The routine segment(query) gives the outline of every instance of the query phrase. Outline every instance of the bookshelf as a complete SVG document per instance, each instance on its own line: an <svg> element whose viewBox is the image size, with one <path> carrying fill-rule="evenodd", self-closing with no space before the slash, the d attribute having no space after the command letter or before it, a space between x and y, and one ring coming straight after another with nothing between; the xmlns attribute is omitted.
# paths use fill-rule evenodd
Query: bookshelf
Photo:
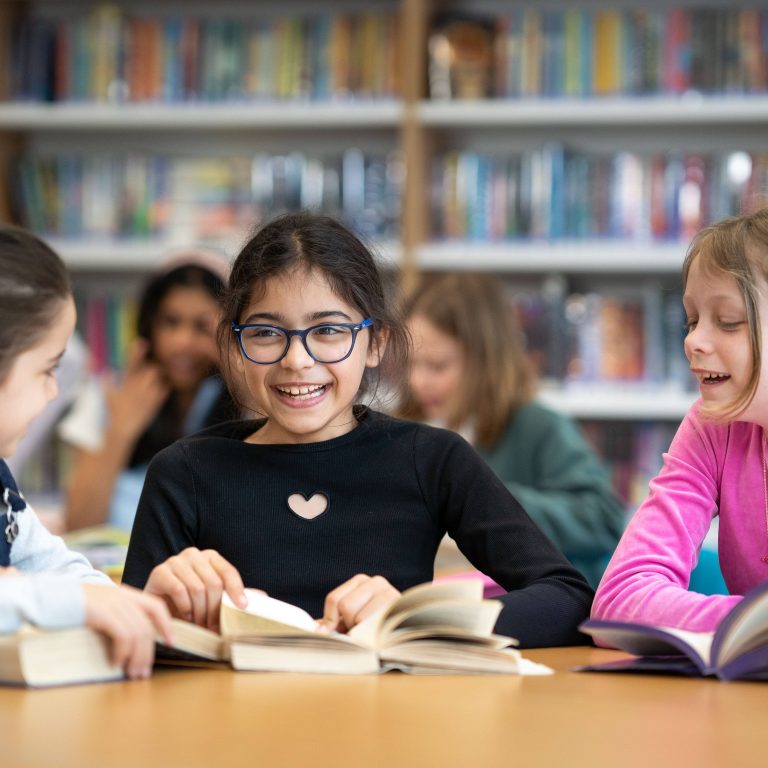
<svg viewBox="0 0 768 768"><path fill-rule="evenodd" d="M320 98L308 93L279 98L130 101L118 104L87 99L46 102L12 99L13 77L8 57L0 65L0 219L12 218L14 206L13 169L16 158L27 155L80 152L251 156L257 153L285 154L309 147L327 159L353 146L370 153L397 153L403 162L397 232L373 238L385 265L398 272L406 292L423 271L486 270L533 291L555 278L569 294L603 290L608 275L611 287L654 283L665 296L676 290L688 234L659 238L641 228L628 236L588 233L581 236L440 237L433 208L435 161L448 153L528 156L555 144L586 157L637 153L641 163L655 153L702 153L712 168L720 168L732 153L750 154L756 167L751 196L765 192L763 153L768 157L768 91L753 74L767 65L746 61L741 92L733 83L740 77L724 67L687 73L675 70L657 90L622 92L621 83L595 74L593 91L564 77L552 93L532 94L529 84L513 97L488 94L476 100L430 98L429 35L444 10L507 19L506 35L519 17L538 24L539 62L557 61L558 47L546 47L549 32L560 29L557 14L584 14L604 36L623 28L620 13L640 12L641 4L626 0L585 0L580 5L558 0L543 5L532 2L405 0L303 2L246 4L245 0L226 0L214 9L202 2L123 0L116 5L128 14L150 17L185 13L210 18L250 18L270 25L278 19L329 13L389 13L398 18L399 32L388 39L399 59L395 91ZM659 380L652 385L635 382L601 386L546 388L542 398L579 419L678 421L694 397L692 393ZM140 238L71 237L49 236L78 276L90 273L117 274L119 281L152 268L164 250L196 236L179 229ZM678 1L670 11L662 0L651 0L635 28L650 29L660 13L670 12L677 32L688 22L700 31L723 29L718 46L739 31L742 48L754 49L754 32L747 27L750 17L723 16L734 5L723 0ZM60 19L63 11L53 0L18 0L0 3L0 51L8 51L21 19L37 14ZM241 222L230 227L217 244L233 255L246 231ZM594 45L604 63L638 42L632 36L624 49L604 40ZM700 87L703 78L730 84L728 94ZM700 46L688 50L692 63L707 61ZM71 15L88 14L92 5L73 2ZM737 7L760 12L760 4L748 1Z"/></svg>

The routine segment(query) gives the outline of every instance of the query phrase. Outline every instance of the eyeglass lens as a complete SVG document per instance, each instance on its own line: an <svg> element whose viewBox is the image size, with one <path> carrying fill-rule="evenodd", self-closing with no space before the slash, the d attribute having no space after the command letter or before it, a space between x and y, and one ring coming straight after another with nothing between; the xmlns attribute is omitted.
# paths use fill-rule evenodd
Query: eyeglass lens
<svg viewBox="0 0 768 768"><path fill-rule="evenodd" d="M336 362L345 357L350 353L354 339L354 333L352 329L341 326L325 325L313 329L305 335L306 346L311 356L319 362ZM247 356L256 362L263 363L277 362L287 349L287 334L280 329L268 328L245 328L241 334L243 347Z"/></svg>

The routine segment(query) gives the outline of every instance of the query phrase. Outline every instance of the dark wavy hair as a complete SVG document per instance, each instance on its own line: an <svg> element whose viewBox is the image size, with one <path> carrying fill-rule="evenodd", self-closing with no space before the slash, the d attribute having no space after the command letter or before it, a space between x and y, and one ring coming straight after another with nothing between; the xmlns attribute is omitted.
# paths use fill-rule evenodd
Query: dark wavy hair
<svg viewBox="0 0 768 768"><path fill-rule="evenodd" d="M225 289L225 284L222 278L217 274L205 267L197 264L182 264L165 272L161 273L151 278L145 285L141 295L137 316L137 331L139 336L151 342L153 331L159 312L163 300L172 290L179 287L204 289L218 304L221 299Z"/></svg>
<svg viewBox="0 0 768 768"><path fill-rule="evenodd" d="M232 322L240 322L245 308L264 294L268 280L291 272L297 269L316 270L324 274L334 294L374 322L370 344L376 344L381 331L388 332L388 338L385 354L378 369L366 369L357 397L377 394L381 368L386 365L387 371L404 371L408 357L409 337L395 302L388 299L380 273L370 249L352 232L340 222L328 216L303 211L280 216L268 222L256 231L242 249L234 262L222 304L222 317L218 333L219 343L222 350L222 373L234 398L238 400L238 386L232 374L232 354L240 354L231 327Z"/></svg>
<svg viewBox="0 0 768 768"><path fill-rule="evenodd" d="M50 329L63 304L72 294L69 275L60 257L44 242L23 228L0 224L0 383L6 379L18 355L35 346Z"/></svg>

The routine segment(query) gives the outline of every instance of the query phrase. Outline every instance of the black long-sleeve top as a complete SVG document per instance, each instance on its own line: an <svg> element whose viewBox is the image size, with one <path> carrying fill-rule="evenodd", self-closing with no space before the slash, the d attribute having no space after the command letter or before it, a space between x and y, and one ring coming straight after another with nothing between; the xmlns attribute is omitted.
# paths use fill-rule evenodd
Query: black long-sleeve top
<svg viewBox="0 0 768 768"><path fill-rule="evenodd" d="M153 567L189 546L214 549L238 569L246 586L256 587L321 617L326 594L357 573L384 575L399 591L432 579L435 553L447 531L470 561L508 591L495 631L517 638L523 647L583 644L577 625L588 616L593 594L587 583L535 524L471 446L455 433L400 420L364 409L354 430L335 439L310 444L254 445L243 440L260 427L257 421L228 422L181 440L161 452L151 461L133 529L123 581L143 588ZM312 520L299 516L288 505L288 496L298 493L308 498L319 492L328 500L327 509Z"/></svg>

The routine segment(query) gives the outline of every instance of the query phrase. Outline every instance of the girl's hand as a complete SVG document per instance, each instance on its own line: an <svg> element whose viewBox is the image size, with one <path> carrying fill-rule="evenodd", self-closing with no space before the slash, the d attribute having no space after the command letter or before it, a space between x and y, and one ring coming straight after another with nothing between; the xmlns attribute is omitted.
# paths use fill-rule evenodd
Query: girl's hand
<svg viewBox="0 0 768 768"><path fill-rule="evenodd" d="M144 590L165 599L173 615L211 629L218 630L219 620L219 608L222 595L225 591L237 606L244 607L248 604L242 580L237 569L214 550L200 550L191 546L152 569Z"/></svg>
<svg viewBox="0 0 768 768"><path fill-rule="evenodd" d="M382 576L371 577L364 574L358 574L329 593L325 599L323 619L318 622L318 630L327 632L336 631L345 632L371 615L387 608L401 593Z"/></svg>
<svg viewBox="0 0 768 768"><path fill-rule="evenodd" d="M9 566L5 567L0 567L0 577L5 576L14 576L19 575L19 571L14 567Z"/></svg>
<svg viewBox="0 0 768 768"><path fill-rule="evenodd" d="M154 658L155 638L158 632L167 643L172 643L170 618L167 608L161 600L128 586L114 586L95 584L84 584L86 625L102 632L112 640L112 660L123 667L127 676L132 679L150 677Z"/></svg>
<svg viewBox="0 0 768 768"><path fill-rule="evenodd" d="M118 435L123 435L131 442L135 441L144 431L155 417L170 391L158 364L147 359L148 344L145 340L137 340L132 347L122 381L118 384L108 378L105 383L105 393L109 415L109 425L111 430Z"/></svg>

